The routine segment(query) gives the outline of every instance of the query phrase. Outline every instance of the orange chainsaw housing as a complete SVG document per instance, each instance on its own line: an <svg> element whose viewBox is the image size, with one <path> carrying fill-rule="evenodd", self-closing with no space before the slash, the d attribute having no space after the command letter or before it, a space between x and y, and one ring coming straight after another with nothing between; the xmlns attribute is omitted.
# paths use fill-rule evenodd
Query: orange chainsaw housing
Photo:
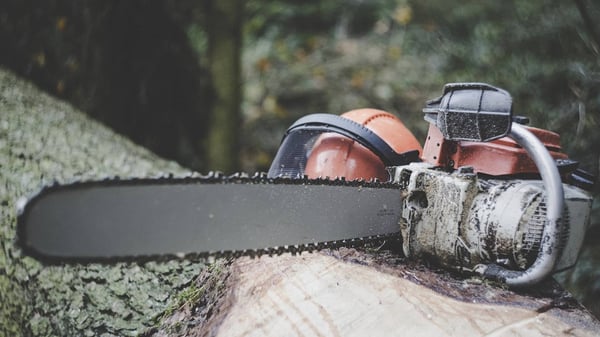
<svg viewBox="0 0 600 337"><path fill-rule="evenodd" d="M538 170L535 164L526 151L508 136L489 142L452 141L444 139L439 129L430 123L428 134L423 151L422 160L436 166L454 169L464 166L472 166L475 173L480 173L497 176L520 174L537 174ZM554 159L568 159L567 155L561 152L560 137L557 133L533 127L525 127L531 132L544 144Z"/></svg>

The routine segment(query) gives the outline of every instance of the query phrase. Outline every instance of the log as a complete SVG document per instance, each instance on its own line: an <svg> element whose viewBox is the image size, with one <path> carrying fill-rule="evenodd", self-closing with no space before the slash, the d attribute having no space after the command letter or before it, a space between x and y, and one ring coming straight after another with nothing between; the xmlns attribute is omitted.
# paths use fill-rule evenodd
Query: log
<svg viewBox="0 0 600 337"><path fill-rule="evenodd" d="M207 322L179 336L390 336L394 335L423 336L597 336L600 331L600 323L552 279L538 287L517 293L496 284L474 279L459 278L439 270L431 269L413 261L407 261L388 251L377 252L342 248L337 250L291 256L263 257L257 259L241 258L233 262L217 309ZM154 336L166 336L167 324ZM184 313L178 319L183 322L191 318Z"/></svg>
<svg viewBox="0 0 600 337"><path fill-rule="evenodd" d="M165 172L185 175L188 171L173 163L161 159L85 116L66 103L51 97L7 71L0 69L0 336L134 336L151 329L172 306L177 304L177 294L185 290L205 266L197 261L133 264L74 266L43 266L31 258L22 256L14 242L17 204L47 184L116 176L127 177L150 177Z"/></svg>
<svg viewBox="0 0 600 337"><path fill-rule="evenodd" d="M334 250L296 256L285 255L252 259L221 260L208 264L197 261L180 261L78 266L45 266L22 254L14 243L17 205L45 184L111 176L132 177L150 177L165 172L185 175L188 171L173 163L162 160L91 120L65 103L50 97L6 71L0 70L0 336L297 336L361 336L414 335L459 336L472 335L501 336L505 335L528 336L557 335L592 336L600 334L600 323L556 283L550 280L532 289L516 292L494 283L458 277L420 262L407 261L394 251L370 248Z"/></svg>

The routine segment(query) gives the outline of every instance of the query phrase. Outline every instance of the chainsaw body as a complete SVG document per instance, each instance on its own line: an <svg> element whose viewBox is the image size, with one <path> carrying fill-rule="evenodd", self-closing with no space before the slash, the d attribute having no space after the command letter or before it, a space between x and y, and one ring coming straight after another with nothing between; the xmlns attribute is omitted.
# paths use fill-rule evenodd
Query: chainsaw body
<svg viewBox="0 0 600 337"><path fill-rule="evenodd" d="M429 163L414 163L393 168L393 181L399 184L405 193L402 203L402 213L400 224L403 240L403 250L406 256L433 260L442 265L461 271L473 272L481 265L495 264L511 270L526 270L532 266L539 255L542 241L547 209L544 186L540 180L482 178L473 172L472 168L464 167L451 172L437 169ZM559 271L573 266L576 262L589 223L592 198L589 193L577 187L564 184L564 207L557 234L559 254L551 271Z"/></svg>
<svg viewBox="0 0 600 337"><path fill-rule="evenodd" d="M578 164L561 151L559 134L523 125L529 119L512 116L512 98L506 91L481 83L456 83L446 85L442 96L427 103L424 112L430 126L422 157L423 162L392 168L392 178L405 192L400 221L404 253L410 257L426 257L452 269L475 272L517 286L536 283L551 273L573 266L576 262L586 230L589 226L592 201L590 191L594 183L587 173L577 169Z"/></svg>
<svg viewBox="0 0 600 337"><path fill-rule="evenodd" d="M377 124L373 121L389 120L392 116L384 112L364 109L347 113L339 117L313 115L305 117L289 128L269 173L271 177L286 176L292 178L306 176L310 178L387 179L380 173L385 165L388 169L388 180L399 187L402 197L399 220L404 252L407 257L426 258L451 269L474 272L518 286L537 283L551 273L575 265L590 219L592 198L589 192L593 183L561 149L559 135L550 131L526 126L527 118L513 116L511 95L504 90L482 83L456 83L446 85L442 96L429 102L423 110L430 127L423 149L399 120L391 124Z"/></svg>

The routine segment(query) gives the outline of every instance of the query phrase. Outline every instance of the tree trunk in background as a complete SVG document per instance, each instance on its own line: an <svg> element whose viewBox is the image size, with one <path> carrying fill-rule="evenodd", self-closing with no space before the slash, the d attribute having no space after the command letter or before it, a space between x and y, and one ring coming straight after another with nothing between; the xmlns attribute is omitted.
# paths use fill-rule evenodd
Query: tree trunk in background
<svg viewBox="0 0 600 337"><path fill-rule="evenodd" d="M241 95L241 54L243 2L239 0L210 0L207 17L209 41L209 69L213 92L212 108L206 152L209 168L226 172L237 170L239 166L239 140L241 121L240 113Z"/></svg>

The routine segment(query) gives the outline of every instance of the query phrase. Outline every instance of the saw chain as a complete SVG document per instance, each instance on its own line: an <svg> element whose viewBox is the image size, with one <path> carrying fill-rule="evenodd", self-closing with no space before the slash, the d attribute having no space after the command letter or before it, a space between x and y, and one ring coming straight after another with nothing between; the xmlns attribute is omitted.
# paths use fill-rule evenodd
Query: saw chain
<svg viewBox="0 0 600 337"><path fill-rule="evenodd" d="M397 184L370 179L347 180L343 178L295 179L281 177L273 178L264 173L248 174L243 172L227 175L220 172L210 172L205 175L195 173L184 176L163 174L157 177L125 179L114 177L90 181L79 181L45 187L33 196L20 202L18 213L18 234L19 244L27 254L47 263L90 262L104 263L153 260L229 258L243 256L259 257L265 255L297 254L341 247L379 246L390 240L400 240L398 221L401 193ZM179 226L185 223L183 229L190 235L200 235L195 242L183 242L184 233L177 232L178 228L171 228L176 234L171 246L162 251L148 242L148 232L160 227L168 229L155 238L154 245L169 240L168 225ZM244 222L251 222L247 235L255 231L263 236L251 241L235 228L223 233L198 233L195 228L243 227ZM273 192L291 199L274 198L269 209L253 208L255 203L266 206L259 198L268 197L267 188L275 188ZM130 237L131 241L115 244L119 237L120 223L133 228L132 222L138 222L135 232L120 233ZM152 203L158 202L158 192L169 198L179 198L177 205L161 201L159 212L152 212ZM261 220L283 228L274 232L262 229L256 214L268 212ZM373 221L372 230L364 225L365 217L356 213L361 209L362 214L377 220L386 219L383 224ZM152 248L139 250L115 250L117 245L138 245ZM311 203L327 208L328 204L336 209L321 211L304 207ZM152 226L155 217L168 212L172 217ZM112 212L117 212L114 217L89 205L101 204ZM343 216L348 222L334 224L335 212ZM312 221L315 233L310 237L304 232ZM241 215L235 219L220 220L227 213ZM78 231L82 227L95 229L93 234ZM375 208L369 209L368 202L363 195L368 199L374 199ZM99 192L108 192L107 196L94 199ZM61 248L52 247L53 241L60 241ZM390 195L397 200L395 204L388 202ZM387 196L381 201L381 191L387 191ZM77 247L64 248L67 241ZM91 235L95 236L84 244L80 243ZM205 237L209 235L220 235L219 239ZM93 249L93 242L98 242L98 250ZM244 195L250 187L252 195ZM232 192L220 192L227 187ZM221 248L207 250L207 246ZM235 238L242 243L230 242ZM153 215L141 216L149 211ZM117 204L123 205L121 213ZM66 224L72 224L71 228L65 228ZM59 249L72 250L65 253ZM210 193L225 193L217 196ZM321 199L325 195L331 200ZM329 236L333 240L323 240Z"/></svg>

